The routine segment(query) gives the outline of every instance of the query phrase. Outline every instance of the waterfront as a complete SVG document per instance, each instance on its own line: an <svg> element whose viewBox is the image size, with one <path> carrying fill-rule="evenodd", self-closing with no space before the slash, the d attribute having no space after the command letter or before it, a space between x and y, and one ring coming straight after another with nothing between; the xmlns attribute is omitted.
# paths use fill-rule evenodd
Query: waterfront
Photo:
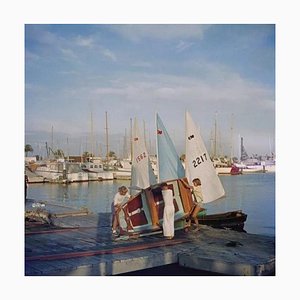
<svg viewBox="0 0 300 300"><path fill-rule="evenodd" d="M275 236L275 173L263 173L261 174L255 174L232 176L219 176L222 182L226 193L226 197L205 205L208 214L240 209L248 215L244 228L248 233ZM43 183L45 184L30 184L28 191L28 198L38 201L43 201L59 203L68 206L80 208L85 207L91 211L96 213L105 212L110 212L110 205L119 185L130 185L130 181L117 181L112 181L74 183L67 185Z"/></svg>

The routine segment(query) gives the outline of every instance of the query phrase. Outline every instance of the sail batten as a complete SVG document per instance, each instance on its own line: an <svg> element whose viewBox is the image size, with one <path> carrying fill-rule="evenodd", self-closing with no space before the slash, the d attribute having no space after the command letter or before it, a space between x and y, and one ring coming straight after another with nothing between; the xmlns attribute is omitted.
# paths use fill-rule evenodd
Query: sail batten
<svg viewBox="0 0 300 300"><path fill-rule="evenodd" d="M224 196L225 192L222 184L217 174L206 148L202 138L199 130L192 119L190 114L186 110L185 123L186 149L185 169L186 171L186 176L190 184L192 184L192 180L196 178L200 179L202 184L203 202L206 203L216 200Z"/></svg>

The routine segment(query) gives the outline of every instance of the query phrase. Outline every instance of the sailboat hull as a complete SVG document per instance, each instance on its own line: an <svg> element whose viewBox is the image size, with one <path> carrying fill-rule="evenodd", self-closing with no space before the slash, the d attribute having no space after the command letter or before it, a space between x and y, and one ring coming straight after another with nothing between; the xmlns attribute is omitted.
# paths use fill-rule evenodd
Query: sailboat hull
<svg viewBox="0 0 300 300"><path fill-rule="evenodd" d="M238 231L244 231L244 222L245 224L248 215L239 210L236 211L231 211L223 213L206 215L205 211L198 214L198 220L199 224L207 225L216 228L229 228Z"/></svg>
<svg viewBox="0 0 300 300"><path fill-rule="evenodd" d="M122 206L122 213L123 217L126 221L122 227L123 231L127 231L131 230L140 233L160 231L162 227L163 219L164 204L160 184L150 185L149 188L144 189ZM175 229L182 229L186 227L185 220L189 215L193 205L192 193L186 184L188 180L184 179L176 179L167 181L168 186L173 192L173 198L175 210L175 214L174 218L175 224Z"/></svg>

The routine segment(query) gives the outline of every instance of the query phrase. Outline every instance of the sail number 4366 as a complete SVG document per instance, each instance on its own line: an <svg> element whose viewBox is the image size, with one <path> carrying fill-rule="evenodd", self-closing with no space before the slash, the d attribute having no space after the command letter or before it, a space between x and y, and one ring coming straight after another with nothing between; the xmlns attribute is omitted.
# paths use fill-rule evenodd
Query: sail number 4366
<svg viewBox="0 0 300 300"><path fill-rule="evenodd" d="M207 154L206 153L202 154L203 155L197 157L192 161L194 168L198 167L200 164L206 161L207 161Z"/></svg>

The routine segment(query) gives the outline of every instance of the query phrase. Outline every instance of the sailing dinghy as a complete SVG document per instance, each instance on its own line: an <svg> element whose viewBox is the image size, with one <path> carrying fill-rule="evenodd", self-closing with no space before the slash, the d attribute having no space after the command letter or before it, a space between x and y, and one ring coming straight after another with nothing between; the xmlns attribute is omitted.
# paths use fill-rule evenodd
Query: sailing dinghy
<svg viewBox="0 0 300 300"><path fill-rule="evenodd" d="M193 178L199 178L202 184L201 183L203 198L203 203L209 203L225 196L225 192L222 184L218 176L215 171L214 167L206 148L203 140L197 127L188 111L186 111L185 120L186 155L185 164L186 176L191 186ZM210 215L206 215L206 210L205 210L198 213L198 223L212 226L218 228L230 228L242 231L247 217L247 215L240 210Z"/></svg>

